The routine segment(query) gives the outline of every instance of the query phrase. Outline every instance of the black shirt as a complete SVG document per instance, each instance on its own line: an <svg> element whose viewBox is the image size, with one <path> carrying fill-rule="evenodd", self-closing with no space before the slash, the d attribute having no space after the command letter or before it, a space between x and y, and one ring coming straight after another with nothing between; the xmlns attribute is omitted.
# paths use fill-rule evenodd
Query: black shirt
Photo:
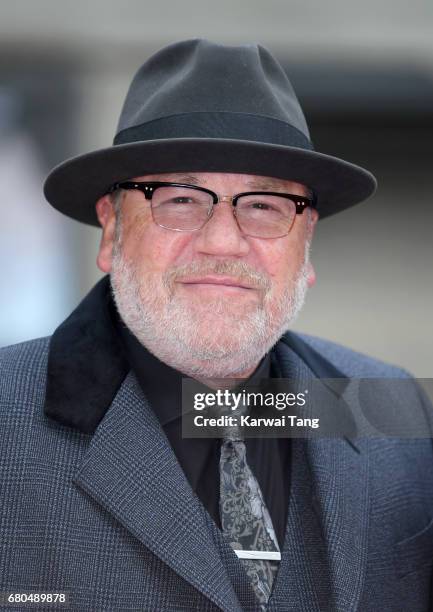
<svg viewBox="0 0 433 612"><path fill-rule="evenodd" d="M120 338L126 358L135 374L142 389L156 415L191 486L217 525L221 528L219 512L219 464L221 440L213 438L182 438L182 379L185 375L162 362L147 350L126 327L112 303L111 311L113 324ZM290 474L290 438L248 438L245 440L248 463L258 481L271 517L281 551L284 541L289 496ZM268 378L277 378L281 376L275 355L271 351L262 360L247 382Z"/></svg>

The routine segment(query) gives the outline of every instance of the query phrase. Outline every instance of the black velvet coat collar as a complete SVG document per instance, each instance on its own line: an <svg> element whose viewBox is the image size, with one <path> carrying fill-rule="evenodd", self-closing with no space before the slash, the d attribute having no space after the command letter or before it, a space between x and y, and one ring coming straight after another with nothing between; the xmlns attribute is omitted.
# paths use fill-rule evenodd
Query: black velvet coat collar
<svg viewBox="0 0 433 612"><path fill-rule="evenodd" d="M64 425L78 429L85 433L93 433L105 414L130 368L120 336L116 329L118 317L112 297L109 276L104 276L92 289L72 313L55 331L50 340L45 403L44 411L46 415ZM308 345L298 336L290 332L280 339L300 356L318 378L345 378L344 374Z"/></svg>

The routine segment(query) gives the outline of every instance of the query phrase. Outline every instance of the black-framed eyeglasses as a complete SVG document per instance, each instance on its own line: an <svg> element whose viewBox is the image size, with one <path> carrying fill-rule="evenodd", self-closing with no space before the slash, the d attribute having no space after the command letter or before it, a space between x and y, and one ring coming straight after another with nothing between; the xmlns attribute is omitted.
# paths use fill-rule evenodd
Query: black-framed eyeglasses
<svg viewBox="0 0 433 612"><path fill-rule="evenodd" d="M302 214L307 207L315 207L317 199L286 193L263 191L255 191L239 193L233 196L221 196L206 188L193 185L170 182L122 182L112 185L108 194L120 189L141 191L150 202L153 220L159 226L170 230L183 232L200 230L212 216L214 207L218 202L227 201L232 203L234 215L241 231L247 236L262 238L276 238L286 236L291 230L297 214Z"/></svg>

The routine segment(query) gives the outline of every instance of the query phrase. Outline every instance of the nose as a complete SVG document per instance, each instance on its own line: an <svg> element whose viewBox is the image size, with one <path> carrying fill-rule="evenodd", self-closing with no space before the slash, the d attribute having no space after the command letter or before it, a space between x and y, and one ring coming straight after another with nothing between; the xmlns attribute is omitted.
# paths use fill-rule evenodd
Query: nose
<svg viewBox="0 0 433 612"><path fill-rule="evenodd" d="M199 252L209 254L207 255L241 257L246 255L249 251L250 247L246 237L242 234L235 216L231 197L225 196L220 198L219 202L213 207L213 212L211 217L200 231L196 234L196 247Z"/></svg>

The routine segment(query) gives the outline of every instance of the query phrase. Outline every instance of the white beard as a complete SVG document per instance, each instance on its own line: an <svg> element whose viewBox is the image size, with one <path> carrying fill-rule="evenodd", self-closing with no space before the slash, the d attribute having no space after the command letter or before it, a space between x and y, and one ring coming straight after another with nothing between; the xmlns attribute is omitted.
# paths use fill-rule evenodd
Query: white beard
<svg viewBox="0 0 433 612"><path fill-rule="evenodd" d="M309 244L306 245L304 262L295 281L288 286L280 300L273 295L271 282L266 275L256 272L249 266L241 262L231 261L224 262L206 261L173 268L163 275L156 273L139 274L135 266L123 258L119 239L114 248L111 276L114 298L119 314L129 329L144 346L160 360L192 378L232 378L255 367L263 357L289 328L303 306L307 290L307 266L309 258ZM190 274L224 274L247 280L259 289L262 299L239 304L232 299L213 297L200 302L179 295L179 284L176 288L175 278Z"/></svg>

